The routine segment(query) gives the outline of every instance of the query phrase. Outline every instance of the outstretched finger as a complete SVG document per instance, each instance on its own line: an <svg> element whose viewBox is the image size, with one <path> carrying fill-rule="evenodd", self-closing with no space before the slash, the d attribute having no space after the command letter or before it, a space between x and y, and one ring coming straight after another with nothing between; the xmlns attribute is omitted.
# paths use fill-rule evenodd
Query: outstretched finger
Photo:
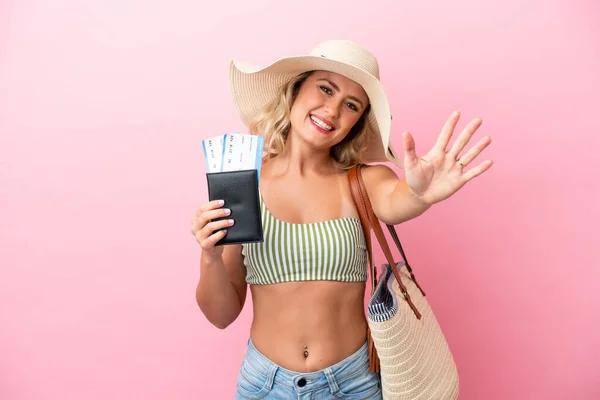
<svg viewBox="0 0 600 400"><path fill-rule="evenodd" d="M493 164L493 160L486 160L480 164L475 167L474 167L463 173L463 175L462 175L466 182L467 182L482 174L488 170Z"/></svg>
<svg viewBox="0 0 600 400"><path fill-rule="evenodd" d="M452 147L448 152L449 155L455 159L459 153L463 150L479 127L480 127L483 121L479 118L474 118L464 129L458 137L456 141Z"/></svg>
<svg viewBox="0 0 600 400"><path fill-rule="evenodd" d="M461 156L459 160L465 165L467 165L475 159L491 142L491 139L488 135L480 140L471 148L467 152Z"/></svg>
<svg viewBox="0 0 600 400"><path fill-rule="evenodd" d="M434 147L437 150L441 152L445 152L449 142L453 134L455 128L460 117L460 112L455 110L447 120L443 127Z"/></svg>

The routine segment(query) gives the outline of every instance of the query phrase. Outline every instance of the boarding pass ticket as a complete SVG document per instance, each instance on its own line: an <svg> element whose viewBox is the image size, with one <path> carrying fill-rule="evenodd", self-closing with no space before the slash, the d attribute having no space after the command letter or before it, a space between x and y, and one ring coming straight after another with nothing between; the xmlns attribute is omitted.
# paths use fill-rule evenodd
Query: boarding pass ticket
<svg viewBox="0 0 600 400"><path fill-rule="evenodd" d="M204 139L202 142L208 172L223 172L256 169L260 174L264 144L264 138L260 136L238 133L229 133L223 135Z"/></svg>

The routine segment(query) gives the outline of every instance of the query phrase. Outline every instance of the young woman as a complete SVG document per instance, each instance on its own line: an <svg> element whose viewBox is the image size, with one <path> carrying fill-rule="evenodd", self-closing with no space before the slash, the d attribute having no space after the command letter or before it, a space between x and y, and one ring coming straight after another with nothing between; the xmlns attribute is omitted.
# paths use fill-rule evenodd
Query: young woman
<svg viewBox="0 0 600 400"><path fill-rule="evenodd" d="M381 399L379 375L370 373L366 343L367 324L363 306L368 263L366 243L348 183L347 170L358 163L391 161L404 169L405 179L399 179L390 167L380 164L363 167L363 177L376 215L385 223L398 224L418 216L435 204L454 194L470 180L486 171L493 163L488 160L468 170L464 170L492 141L487 136L466 151L466 146L481 123L480 119L471 120L451 146L450 140L459 118L459 112L453 113L443 127L435 146L423 157L416 156L414 138L408 133L403 133L404 163L400 162L389 141L391 116L387 98L379 81L378 62L371 53L349 41L327 41L317 46L310 55L283 58L262 69L236 62L231 65L231 83L234 100L242 118L253 134L264 135L266 151L260 178L260 197L265 242L242 245L215 246L235 220L210 221L230 214L223 202L213 201L202 205L192 218L192 231L201 247L200 276L196 294L198 304L209 321L219 328L225 328L235 320L244 306L247 288L251 289L254 315L246 355L239 372L236 398L311 399Z"/></svg>

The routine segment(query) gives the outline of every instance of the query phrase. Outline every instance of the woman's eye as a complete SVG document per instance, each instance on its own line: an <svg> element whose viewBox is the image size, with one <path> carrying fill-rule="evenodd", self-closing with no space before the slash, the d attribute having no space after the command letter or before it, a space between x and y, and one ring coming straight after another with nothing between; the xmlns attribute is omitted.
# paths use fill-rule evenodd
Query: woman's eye
<svg viewBox="0 0 600 400"><path fill-rule="evenodd" d="M347 105L350 109L354 111L358 111L358 107L355 104L351 103L347 103Z"/></svg>
<svg viewBox="0 0 600 400"><path fill-rule="evenodd" d="M332 94L332 93L331 89L325 86L320 86L320 89L324 92L328 94Z"/></svg>

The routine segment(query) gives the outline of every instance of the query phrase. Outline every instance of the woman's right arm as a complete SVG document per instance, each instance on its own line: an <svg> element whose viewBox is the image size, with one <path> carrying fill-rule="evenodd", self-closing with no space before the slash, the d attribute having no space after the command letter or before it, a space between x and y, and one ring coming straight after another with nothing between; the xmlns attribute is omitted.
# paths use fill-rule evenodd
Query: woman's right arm
<svg viewBox="0 0 600 400"><path fill-rule="evenodd" d="M196 291L196 299L200 308L209 321L218 328L223 329L230 325L239 315L245 302L247 287L245 279L245 268L241 251L241 245L214 246L216 242L225 236L227 227L232 226L226 220L211 222L211 220L228 215L227 211L216 201L205 204L198 210L192 219L192 232L195 236L202 249L200 260L200 277Z"/></svg>

